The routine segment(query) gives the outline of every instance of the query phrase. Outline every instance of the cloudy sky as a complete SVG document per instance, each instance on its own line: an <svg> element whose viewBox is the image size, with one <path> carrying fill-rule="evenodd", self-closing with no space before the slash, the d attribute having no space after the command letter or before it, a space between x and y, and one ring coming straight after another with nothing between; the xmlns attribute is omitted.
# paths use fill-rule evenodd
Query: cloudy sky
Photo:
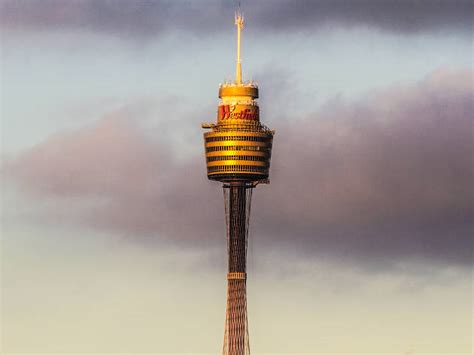
<svg viewBox="0 0 474 355"><path fill-rule="evenodd" d="M218 83L233 77L235 52L234 1L0 0L2 164L2 269L1 352L7 353L220 353L225 317L226 255L223 198L220 185L206 180L201 123L215 121ZM243 35L243 78L257 80L261 91L260 104L264 123L276 130L270 185L260 186L254 192L251 220L248 282L250 339L253 353L360 354L472 353L472 119L473 113L472 24L473 2L459 0L241 1L247 22Z"/></svg>

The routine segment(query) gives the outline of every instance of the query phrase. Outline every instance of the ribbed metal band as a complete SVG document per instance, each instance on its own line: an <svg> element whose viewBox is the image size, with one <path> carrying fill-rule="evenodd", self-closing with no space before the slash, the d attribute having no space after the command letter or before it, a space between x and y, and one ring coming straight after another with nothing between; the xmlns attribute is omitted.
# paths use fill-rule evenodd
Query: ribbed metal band
<svg viewBox="0 0 474 355"><path fill-rule="evenodd" d="M232 272L227 274L227 279L230 280L246 280L247 276L247 274L246 273L238 272Z"/></svg>

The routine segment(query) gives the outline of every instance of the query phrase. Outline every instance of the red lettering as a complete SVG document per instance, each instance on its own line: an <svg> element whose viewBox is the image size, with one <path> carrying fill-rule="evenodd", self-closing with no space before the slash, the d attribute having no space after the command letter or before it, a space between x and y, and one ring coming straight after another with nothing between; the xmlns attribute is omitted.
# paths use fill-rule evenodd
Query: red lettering
<svg viewBox="0 0 474 355"><path fill-rule="evenodd" d="M223 105L219 106L219 118L222 119L228 119L230 116L230 109L229 105Z"/></svg>
<svg viewBox="0 0 474 355"><path fill-rule="evenodd" d="M235 119L254 120L259 120L259 114L258 107L252 108L246 108L242 110L235 112L239 107L239 105L220 105L218 109L218 116L219 120Z"/></svg>

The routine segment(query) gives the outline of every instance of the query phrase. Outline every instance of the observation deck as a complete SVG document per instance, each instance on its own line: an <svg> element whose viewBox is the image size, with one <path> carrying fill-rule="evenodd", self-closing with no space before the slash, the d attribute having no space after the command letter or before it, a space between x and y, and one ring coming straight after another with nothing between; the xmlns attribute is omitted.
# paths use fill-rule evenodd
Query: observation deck
<svg viewBox="0 0 474 355"><path fill-rule="evenodd" d="M257 101L258 95L258 86L252 83L246 84L225 84L220 86L219 91L220 102L217 117L217 124L203 124L203 128L211 128L210 132L204 133L205 149L208 179L226 183L239 181L244 182L264 182L268 179L270 165L273 135L275 133L260 123L259 110Z"/></svg>

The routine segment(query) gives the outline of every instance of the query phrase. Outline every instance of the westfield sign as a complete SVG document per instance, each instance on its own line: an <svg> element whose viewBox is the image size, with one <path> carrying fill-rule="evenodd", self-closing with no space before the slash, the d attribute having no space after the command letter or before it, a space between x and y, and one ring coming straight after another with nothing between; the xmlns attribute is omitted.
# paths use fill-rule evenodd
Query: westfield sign
<svg viewBox="0 0 474 355"><path fill-rule="evenodd" d="M231 120L235 119L252 120L259 120L259 110L258 106L250 105L220 105L218 111L218 120Z"/></svg>

